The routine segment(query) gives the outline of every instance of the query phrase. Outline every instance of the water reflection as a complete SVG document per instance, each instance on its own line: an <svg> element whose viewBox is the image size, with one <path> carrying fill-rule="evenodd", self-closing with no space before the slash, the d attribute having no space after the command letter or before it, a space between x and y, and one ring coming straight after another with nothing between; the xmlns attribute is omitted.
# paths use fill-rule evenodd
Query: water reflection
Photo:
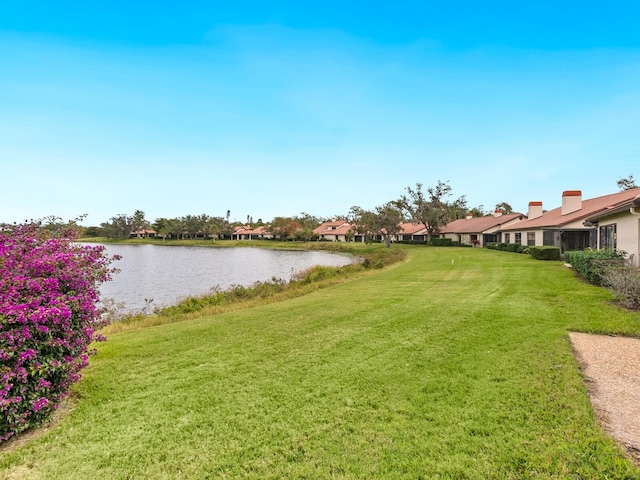
<svg viewBox="0 0 640 480"><path fill-rule="evenodd" d="M258 281L268 281L274 277L288 281L294 274L316 265L340 266L352 263L352 258L342 255L317 251L284 251L254 248L216 248L148 245L105 245L107 255L119 255L123 258L114 264L121 271L113 276L113 280L102 285L100 289L102 298L109 298L122 305L126 311L136 311L145 308L145 299L152 299L152 307L158 307L170 305L189 295L205 294L216 286L225 289L233 285L248 286Z"/></svg>

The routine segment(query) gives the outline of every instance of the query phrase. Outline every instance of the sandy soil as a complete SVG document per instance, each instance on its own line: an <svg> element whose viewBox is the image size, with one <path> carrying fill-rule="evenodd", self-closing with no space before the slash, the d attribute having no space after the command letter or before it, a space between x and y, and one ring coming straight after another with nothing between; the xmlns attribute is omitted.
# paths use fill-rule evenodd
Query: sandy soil
<svg viewBox="0 0 640 480"><path fill-rule="evenodd" d="M640 462L640 339L614 336L595 335L571 332L570 335L571 343L577 358L582 367L591 402L595 412L603 427L613 438L625 448L636 461Z"/></svg>

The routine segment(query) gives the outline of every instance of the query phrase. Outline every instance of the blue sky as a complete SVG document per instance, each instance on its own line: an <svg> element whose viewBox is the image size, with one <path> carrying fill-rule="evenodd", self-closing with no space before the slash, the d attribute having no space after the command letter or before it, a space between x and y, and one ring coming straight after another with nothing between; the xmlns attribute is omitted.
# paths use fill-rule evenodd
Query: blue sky
<svg viewBox="0 0 640 480"><path fill-rule="evenodd" d="M449 181L455 196L466 194L470 208L481 204L488 210L504 200L525 213L529 201L542 201L547 209L558 207L563 190L581 189L586 198L616 192L616 180L632 174L640 181L640 5L636 2L571 2L289 1L270 2L118 1L1 1L0 10L0 221L20 221L54 215L67 219L88 213L85 225L97 225L115 215L143 209L148 219L205 213L240 220L296 215L304 211L324 218L346 213L353 204L369 209L399 197L409 185Z"/></svg>

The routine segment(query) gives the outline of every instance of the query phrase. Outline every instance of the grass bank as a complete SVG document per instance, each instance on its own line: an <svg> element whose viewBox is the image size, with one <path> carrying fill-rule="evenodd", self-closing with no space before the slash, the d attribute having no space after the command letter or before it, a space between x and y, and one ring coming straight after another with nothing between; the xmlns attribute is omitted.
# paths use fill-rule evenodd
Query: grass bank
<svg viewBox="0 0 640 480"><path fill-rule="evenodd" d="M275 278L266 282L258 282L251 286L235 286L226 290L215 290L207 294L185 297L175 305L154 310L121 314L114 308L109 312L114 321L100 332L107 335L128 330L142 328L191 319L204 315L216 315L221 313L254 307L293 298L346 281L353 278L397 263L406 259L406 249L401 245L393 245L390 249L379 243L367 244L315 242L311 243L295 242L279 242L267 241L262 243L273 249L305 250L320 250L351 255L356 258L357 262L341 267L316 266L298 274L289 281L283 281ZM259 248L255 241L246 242L229 242L233 245L216 242L218 246L250 247ZM155 240L139 239L138 243L153 243ZM131 243L130 239L119 243ZM211 240L206 246L212 246Z"/></svg>
<svg viewBox="0 0 640 480"><path fill-rule="evenodd" d="M568 340L567 330L640 335L640 315L611 306L609 292L580 282L560 262L539 262L522 255L478 249L408 247L409 262L289 300L192 320L111 335L76 388L77 405L71 414L35 440L13 452L0 454L0 468L6 478L437 478L446 479L585 478L639 478L640 472L598 427Z"/></svg>
<svg viewBox="0 0 640 480"><path fill-rule="evenodd" d="M84 237L77 240L84 243L93 243L135 245L148 244L166 246L200 246L217 248L232 247L248 247L293 250L317 250L342 251L350 251L354 249L368 249L369 247L382 244L375 244L315 241L306 242L296 241L262 240L223 240L201 239L168 239L164 240L160 238L132 238L121 240L114 239L106 237Z"/></svg>

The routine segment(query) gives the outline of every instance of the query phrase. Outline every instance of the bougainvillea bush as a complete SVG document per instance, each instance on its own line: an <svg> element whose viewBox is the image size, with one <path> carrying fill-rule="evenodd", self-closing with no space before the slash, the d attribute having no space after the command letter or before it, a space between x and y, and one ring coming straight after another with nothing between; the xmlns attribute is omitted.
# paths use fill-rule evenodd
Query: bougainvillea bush
<svg viewBox="0 0 640 480"><path fill-rule="evenodd" d="M104 340L95 333L104 325L98 305L99 297L98 286L109 279L112 271L109 266L112 261L101 246L84 246L74 242L73 231L65 228L55 233L46 231L36 222L0 226L0 443L30 427L38 426L48 419L59 403L69 392L69 387L80 379L80 370L88 365L89 347L93 341Z"/></svg>

